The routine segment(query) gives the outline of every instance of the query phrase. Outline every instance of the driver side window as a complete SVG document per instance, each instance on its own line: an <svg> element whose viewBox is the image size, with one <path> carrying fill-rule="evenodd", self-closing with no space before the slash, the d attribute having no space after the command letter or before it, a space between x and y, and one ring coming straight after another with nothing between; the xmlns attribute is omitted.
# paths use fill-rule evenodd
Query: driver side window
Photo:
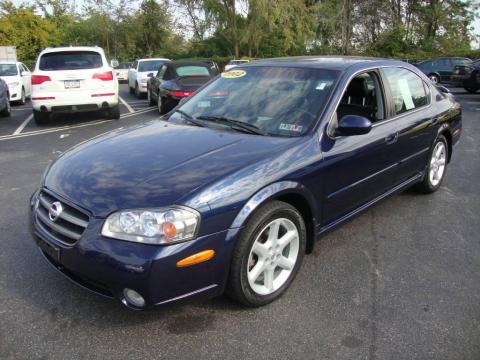
<svg viewBox="0 0 480 360"><path fill-rule="evenodd" d="M385 119L384 103L379 78L375 72L368 72L356 76L351 81L347 87L339 104L336 111L337 122L347 115L356 115L364 117L368 119L373 123L380 121Z"/></svg>

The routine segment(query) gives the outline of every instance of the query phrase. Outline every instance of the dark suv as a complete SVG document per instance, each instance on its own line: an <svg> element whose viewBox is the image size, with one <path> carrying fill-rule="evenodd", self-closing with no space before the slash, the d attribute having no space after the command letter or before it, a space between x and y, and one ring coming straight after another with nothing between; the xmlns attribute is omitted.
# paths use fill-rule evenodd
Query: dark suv
<svg viewBox="0 0 480 360"><path fill-rule="evenodd" d="M441 57L428 60L415 65L418 68L429 77L431 81L435 84L443 82L450 82L453 74L454 67L457 65L468 65L472 62L469 58L455 57Z"/></svg>
<svg viewBox="0 0 480 360"><path fill-rule="evenodd" d="M465 65L456 65L454 69L454 73L452 77L452 82L459 86L463 87L466 90L471 93L477 92L480 88L480 59L477 60L469 64Z"/></svg>

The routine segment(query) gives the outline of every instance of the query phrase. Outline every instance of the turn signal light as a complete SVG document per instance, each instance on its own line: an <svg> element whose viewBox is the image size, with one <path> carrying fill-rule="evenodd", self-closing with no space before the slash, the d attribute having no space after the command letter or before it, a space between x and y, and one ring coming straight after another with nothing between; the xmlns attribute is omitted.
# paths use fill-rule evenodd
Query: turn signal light
<svg viewBox="0 0 480 360"><path fill-rule="evenodd" d="M39 85L45 82L50 81L51 81L51 78L49 76L41 75L32 75L31 78L31 84L34 85Z"/></svg>
<svg viewBox="0 0 480 360"><path fill-rule="evenodd" d="M113 72L111 71L106 71L108 72L97 73L93 74L92 79L98 79L102 81L112 81L113 79Z"/></svg>
<svg viewBox="0 0 480 360"><path fill-rule="evenodd" d="M215 250L205 250L198 253L192 255L177 262L177 267L184 267L189 266L203 262L207 261L213 258L215 254Z"/></svg>

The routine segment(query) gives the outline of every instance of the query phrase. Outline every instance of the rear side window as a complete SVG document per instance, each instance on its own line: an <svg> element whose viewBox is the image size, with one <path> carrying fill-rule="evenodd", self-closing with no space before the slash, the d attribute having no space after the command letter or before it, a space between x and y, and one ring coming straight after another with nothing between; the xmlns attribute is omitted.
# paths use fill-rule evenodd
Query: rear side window
<svg viewBox="0 0 480 360"><path fill-rule="evenodd" d="M176 68L176 74L181 77L184 76L211 76L207 67L199 66L182 66Z"/></svg>
<svg viewBox="0 0 480 360"><path fill-rule="evenodd" d="M59 52L47 53L41 56L39 66L39 70L50 71L73 70L84 69L93 69L103 67L102 57L99 52L89 51L66 51L64 52Z"/></svg>
<svg viewBox="0 0 480 360"><path fill-rule="evenodd" d="M395 115L399 115L426 105L429 103L423 80L421 78L411 71L403 68L384 68L383 70L390 90L394 107L394 111Z"/></svg>

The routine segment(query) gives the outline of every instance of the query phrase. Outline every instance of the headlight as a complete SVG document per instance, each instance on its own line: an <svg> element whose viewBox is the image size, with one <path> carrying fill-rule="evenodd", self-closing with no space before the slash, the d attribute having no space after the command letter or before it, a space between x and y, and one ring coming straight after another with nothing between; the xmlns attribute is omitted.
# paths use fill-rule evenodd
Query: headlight
<svg viewBox="0 0 480 360"><path fill-rule="evenodd" d="M144 78L139 81L142 83L147 83L148 82L148 78Z"/></svg>
<svg viewBox="0 0 480 360"><path fill-rule="evenodd" d="M15 87L19 85L19 82L11 82L6 84L10 87Z"/></svg>
<svg viewBox="0 0 480 360"><path fill-rule="evenodd" d="M150 244L168 244L195 239L200 221L200 214L193 209L182 207L173 207L166 209L150 209L124 210L111 214L106 220L102 228L102 235L107 237L129 241Z"/></svg>

